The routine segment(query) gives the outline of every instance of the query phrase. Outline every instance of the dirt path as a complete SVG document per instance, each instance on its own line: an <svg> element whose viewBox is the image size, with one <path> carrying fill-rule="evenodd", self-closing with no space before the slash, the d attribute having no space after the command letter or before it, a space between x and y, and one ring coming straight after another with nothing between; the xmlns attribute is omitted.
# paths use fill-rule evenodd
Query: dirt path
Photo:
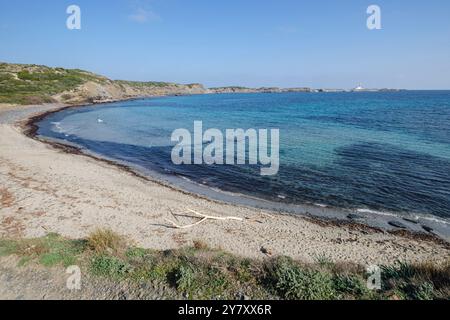
<svg viewBox="0 0 450 320"><path fill-rule="evenodd" d="M115 282L104 279L91 277L87 275L81 275L81 290L71 290L67 288L67 281L71 275L66 273L65 269L59 267L51 268L46 268L33 264L23 267L18 266L19 260L14 257L8 257L6 258L0 258L0 300L158 300L172 298L178 298L172 290L161 285L145 283L141 284L126 282Z"/></svg>

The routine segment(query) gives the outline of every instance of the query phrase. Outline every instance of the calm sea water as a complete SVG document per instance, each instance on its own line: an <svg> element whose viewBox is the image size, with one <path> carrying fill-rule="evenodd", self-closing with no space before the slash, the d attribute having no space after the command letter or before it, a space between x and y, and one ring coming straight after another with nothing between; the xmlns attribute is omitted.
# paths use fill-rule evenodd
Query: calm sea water
<svg viewBox="0 0 450 320"><path fill-rule="evenodd" d="M366 209L413 214L426 214L446 218L450 218L450 91L414 91L408 92L362 93L229 94L156 98L66 110L52 115L41 121L38 134L74 143L93 152L160 174L180 176L203 185L280 202L319 204L337 207ZM195 120L202 120L204 128L218 128L224 130L228 128L280 128L280 168L278 176L261 177L256 166L239 166L173 165L170 156L173 144L169 141L173 130L183 127L192 131Z"/></svg>

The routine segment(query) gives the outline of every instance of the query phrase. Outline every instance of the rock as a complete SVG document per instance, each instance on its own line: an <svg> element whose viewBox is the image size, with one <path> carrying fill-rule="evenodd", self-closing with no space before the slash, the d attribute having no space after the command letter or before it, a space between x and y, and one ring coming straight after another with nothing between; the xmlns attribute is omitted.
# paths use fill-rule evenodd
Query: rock
<svg viewBox="0 0 450 320"><path fill-rule="evenodd" d="M363 219L363 217L359 215L355 214L351 214L347 215L347 218L353 220Z"/></svg>
<svg viewBox="0 0 450 320"><path fill-rule="evenodd" d="M236 295L236 299L238 300L245 301L250 300L250 297L248 296L243 292L238 292Z"/></svg>
<svg viewBox="0 0 450 320"><path fill-rule="evenodd" d="M433 228L429 227L425 225L422 225L422 228L426 231L430 233L432 233L434 231Z"/></svg>
<svg viewBox="0 0 450 320"><path fill-rule="evenodd" d="M262 248L260 249L262 253L268 256L272 256L272 252L271 250L264 247L260 247Z"/></svg>
<svg viewBox="0 0 450 320"><path fill-rule="evenodd" d="M403 229L407 229L407 227L402 223L398 221L389 221L388 224L397 228Z"/></svg>

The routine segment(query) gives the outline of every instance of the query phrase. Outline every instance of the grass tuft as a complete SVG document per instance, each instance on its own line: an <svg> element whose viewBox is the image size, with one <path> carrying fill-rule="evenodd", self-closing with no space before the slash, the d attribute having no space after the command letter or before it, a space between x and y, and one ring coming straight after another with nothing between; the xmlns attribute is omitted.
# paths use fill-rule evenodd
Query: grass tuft
<svg viewBox="0 0 450 320"><path fill-rule="evenodd" d="M89 249L97 254L118 254L122 253L126 251L126 243L123 237L115 233L111 230L107 229L97 229L88 236L87 243Z"/></svg>
<svg viewBox="0 0 450 320"><path fill-rule="evenodd" d="M200 240L194 240L193 243L195 249L198 250L207 250L209 248L207 244L204 242Z"/></svg>
<svg viewBox="0 0 450 320"><path fill-rule="evenodd" d="M342 298L352 298L350 297L358 298L366 297L369 293L365 279L359 275L337 274L333 280L333 284L337 292L339 292Z"/></svg>

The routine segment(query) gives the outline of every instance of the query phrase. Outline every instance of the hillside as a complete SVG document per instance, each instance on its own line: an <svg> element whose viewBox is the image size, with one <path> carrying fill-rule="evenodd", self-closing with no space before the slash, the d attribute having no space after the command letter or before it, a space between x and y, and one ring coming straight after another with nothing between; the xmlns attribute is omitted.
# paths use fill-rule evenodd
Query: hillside
<svg viewBox="0 0 450 320"><path fill-rule="evenodd" d="M162 82L139 82L114 80L86 71L75 69L52 68L38 65L27 65L0 63L0 104L15 104L26 105L56 102L70 104L101 102L141 97L165 95L200 94L208 92L201 84L190 84L186 85Z"/></svg>

